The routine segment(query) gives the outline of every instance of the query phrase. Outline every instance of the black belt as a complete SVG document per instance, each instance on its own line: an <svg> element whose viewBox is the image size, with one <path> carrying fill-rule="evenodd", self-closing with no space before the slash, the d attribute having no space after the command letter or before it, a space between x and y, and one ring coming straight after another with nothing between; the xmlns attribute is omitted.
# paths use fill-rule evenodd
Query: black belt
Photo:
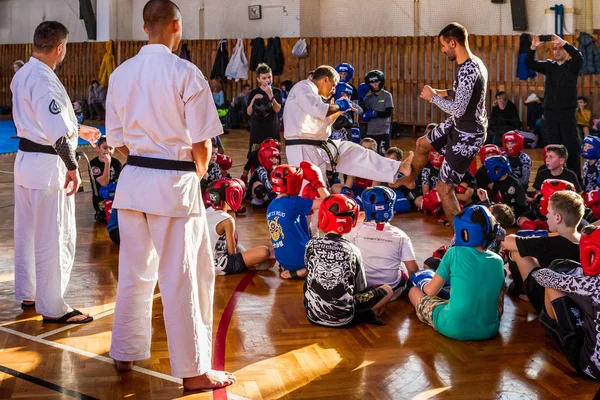
<svg viewBox="0 0 600 400"><path fill-rule="evenodd" d="M337 147L334 142L330 139L324 140L300 139L286 139L285 143L286 147L288 146L301 145L311 145L323 149L326 153L330 161L331 169L331 176L328 177L331 183L333 180L336 173L336 167L339 160L339 150L335 157L329 148L328 144L331 144L337 151Z"/></svg>
<svg viewBox="0 0 600 400"><path fill-rule="evenodd" d="M196 172L196 166L195 162L189 161L185 161L171 160L147 157L139 156L129 155L127 159L127 164L130 165L144 168L166 170L183 171Z"/></svg>
<svg viewBox="0 0 600 400"><path fill-rule="evenodd" d="M55 155L57 154L53 146L43 145L34 142L25 138L20 138L18 147L21 151L25 152L40 153Z"/></svg>

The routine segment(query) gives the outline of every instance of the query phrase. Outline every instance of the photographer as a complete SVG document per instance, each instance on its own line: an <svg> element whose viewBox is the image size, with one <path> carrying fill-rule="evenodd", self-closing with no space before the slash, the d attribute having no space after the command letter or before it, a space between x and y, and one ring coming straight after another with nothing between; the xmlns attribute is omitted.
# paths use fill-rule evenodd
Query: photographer
<svg viewBox="0 0 600 400"><path fill-rule="evenodd" d="M532 43L526 59L526 63L528 67L546 76L543 106L546 125L547 143L552 144L564 144L568 151L569 155L567 163L568 168L572 170L580 177L581 171L579 152L579 145L575 112L577 105L577 81L583 60L582 54L573 46L556 35L533 35ZM554 60L535 61L535 52L537 48L543 41L551 41L553 45L553 54ZM568 55L572 56L570 60L566 60Z"/></svg>

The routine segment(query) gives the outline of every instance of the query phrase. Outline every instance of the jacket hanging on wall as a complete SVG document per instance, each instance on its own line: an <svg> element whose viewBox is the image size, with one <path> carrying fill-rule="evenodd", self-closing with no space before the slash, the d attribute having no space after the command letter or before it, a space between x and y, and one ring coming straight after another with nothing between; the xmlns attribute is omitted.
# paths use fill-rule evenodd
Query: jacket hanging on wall
<svg viewBox="0 0 600 400"><path fill-rule="evenodd" d="M253 39L251 43L252 50L251 51L250 65L249 68L251 71L255 71L258 65L259 64L264 62L265 50L264 40L262 37L258 37Z"/></svg>
<svg viewBox="0 0 600 400"><path fill-rule="evenodd" d="M579 49L583 56L583 63L582 68L580 72L581 75L586 74L600 74L600 51L593 36L584 32L582 32L577 40L579 43Z"/></svg>
<svg viewBox="0 0 600 400"><path fill-rule="evenodd" d="M227 39L222 39L219 43L219 49L218 49L210 76L210 79L214 79L218 78L224 80L226 79L225 71L229 60L228 52Z"/></svg>
<svg viewBox="0 0 600 400"><path fill-rule="evenodd" d="M228 79L235 79L236 82L240 80L248 80L248 61L244 51L243 43L243 39L238 39L234 48L232 56L227 66L225 74Z"/></svg>
<svg viewBox="0 0 600 400"><path fill-rule="evenodd" d="M531 46L530 35L525 33L520 35L520 44L517 61L517 69L516 76L521 80L526 80L537 76L537 73L533 70L527 67L525 60L528 52Z"/></svg>
<svg viewBox="0 0 600 400"><path fill-rule="evenodd" d="M283 68L283 55L281 49L281 43L279 37L270 37L268 41L264 57L264 61L272 70L274 76L282 74Z"/></svg>
<svg viewBox="0 0 600 400"><path fill-rule="evenodd" d="M181 48L179 55L179 57L188 61L191 61L189 51L188 44L186 43L184 43Z"/></svg>

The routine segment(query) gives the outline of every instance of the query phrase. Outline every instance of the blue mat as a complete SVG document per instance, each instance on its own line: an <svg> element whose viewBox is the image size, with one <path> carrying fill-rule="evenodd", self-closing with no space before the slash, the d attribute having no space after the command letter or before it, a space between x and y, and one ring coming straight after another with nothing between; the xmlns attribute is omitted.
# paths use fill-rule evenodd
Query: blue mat
<svg viewBox="0 0 600 400"><path fill-rule="evenodd" d="M15 127L12 121L1 120L0 123L0 154L6 154L13 153L17 152L18 148L19 139L10 137L16 133ZM89 145L89 142L85 141L80 138L79 141L79 146ZM105 126L94 126L101 131L102 135L105 135Z"/></svg>

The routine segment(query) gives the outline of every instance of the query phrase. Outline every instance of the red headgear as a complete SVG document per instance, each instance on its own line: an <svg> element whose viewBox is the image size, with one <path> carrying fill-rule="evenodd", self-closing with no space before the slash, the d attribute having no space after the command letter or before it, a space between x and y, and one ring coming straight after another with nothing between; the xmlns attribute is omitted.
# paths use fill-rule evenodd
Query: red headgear
<svg viewBox="0 0 600 400"><path fill-rule="evenodd" d="M600 229L597 228L589 234L582 234L580 241L580 261L584 274L588 276L594 276L600 274Z"/></svg>
<svg viewBox="0 0 600 400"><path fill-rule="evenodd" d="M222 154L218 154L216 159L216 163L220 166L220 168L226 171L230 169L232 166L232 161L231 157Z"/></svg>
<svg viewBox="0 0 600 400"><path fill-rule="evenodd" d="M271 174L271 181L273 190L277 193L286 194L293 196L297 196L300 192L303 179L303 173L301 168L285 164L283 165L279 165Z"/></svg>
<svg viewBox="0 0 600 400"><path fill-rule="evenodd" d="M358 220L359 208L355 200L347 196L340 194L334 194L325 198L322 202L320 206L318 218L318 227L324 232L334 232L342 235L350 232L353 227L356 226Z"/></svg>
<svg viewBox="0 0 600 400"><path fill-rule="evenodd" d="M432 166L439 169L442 165L445 157L436 151L431 151L429 155L429 161Z"/></svg>
<svg viewBox="0 0 600 400"><path fill-rule="evenodd" d="M543 215L547 215L548 211L548 205L550 197L556 192L563 190L575 191L574 185L570 182L564 180L554 179L547 179L543 181L540 191L543 197L540 200L540 211Z"/></svg>
<svg viewBox="0 0 600 400"><path fill-rule="evenodd" d="M268 147L272 147L277 148L277 150L281 151L281 146L280 142L272 138L267 138L269 139L266 139L260 144L259 149L261 148Z"/></svg>
<svg viewBox="0 0 600 400"><path fill-rule="evenodd" d="M502 152L498 146L494 144L488 144L483 146L478 153L482 166L485 161L485 159L489 156L496 155L501 156Z"/></svg>
<svg viewBox="0 0 600 400"><path fill-rule="evenodd" d="M281 159L280 152L277 148L273 147L261 147L258 152L258 159L260 164L268 171L272 171L274 167L273 162L269 159L276 156L279 160L279 163L281 163Z"/></svg>
<svg viewBox="0 0 600 400"><path fill-rule="evenodd" d="M524 146L524 138L519 132L515 130L516 131L510 131L504 134L502 138L502 142L504 151L508 156L516 156L523 150ZM515 144L511 146L507 146L507 142L514 142Z"/></svg>
<svg viewBox="0 0 600 400"><path fill-rule="evenodd" d="M245 190L245 185L239 180L237 180L222 178L210 184L207 190L211 206L215 209L219 210L222 209L225 202L233 211L237 211L240 209Z"/></svg>

